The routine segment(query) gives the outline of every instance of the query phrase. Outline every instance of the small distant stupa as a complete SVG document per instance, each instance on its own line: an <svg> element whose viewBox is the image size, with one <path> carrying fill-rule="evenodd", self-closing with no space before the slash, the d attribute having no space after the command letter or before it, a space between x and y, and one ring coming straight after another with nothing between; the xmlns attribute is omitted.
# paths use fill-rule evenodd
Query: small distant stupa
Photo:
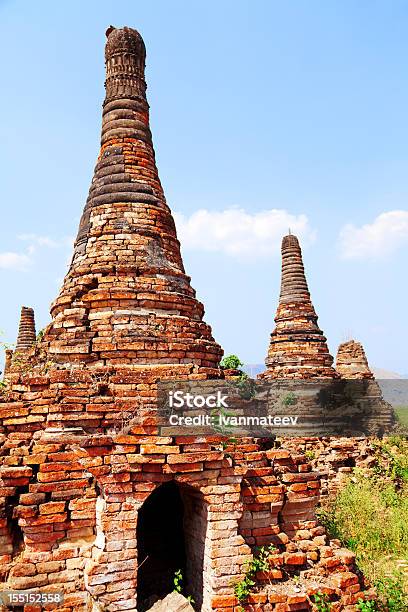
<svg viewBox="0 0 408 612"><path fill-rule="evenodd" d="M298 379L321 378L334 378L338 376L332 365L333 359L329 352L326 339L317 323L318 317L312 304L303 265L301 248L297 237L290 233L282 239L282 271L279 303L275 319L276 327L272 333L267 357L265 361L267 370L260 377L266 379L293 378Z"/></svg>
<svg viewBox="0 0 408 612"><path fill-rule="evenodd" d="M18 353L23 353L30 349L36 341L36 333L34 312L33 308L22 306L21 311L20 320L15 352Z"/></svg>
<svg viewBox="0 0 408 612"><path fill-rule="evenodd" d="M336 369L342 378L349 379L373 379L374 376L369 366L367 358L363 347L361 343L354 340L350 340L339 345L336 360Z"/></svg>

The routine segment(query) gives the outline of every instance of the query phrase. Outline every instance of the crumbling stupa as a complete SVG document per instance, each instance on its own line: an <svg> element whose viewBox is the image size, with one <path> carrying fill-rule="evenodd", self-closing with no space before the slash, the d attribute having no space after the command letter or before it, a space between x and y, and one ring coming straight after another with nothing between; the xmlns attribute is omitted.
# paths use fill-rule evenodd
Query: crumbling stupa
<svg viewBox="0 0 408 612"><path fill-rule="evenodd" d="M368 364L368 361L363 347L361 343L354 340L349 340L339 345L336 360L336 370L343 378L350 379L373 379L374 376Z"/></svg>
<svg viewBox="0 0 408 612"><path fill-rule="evenodd" d="M146 100L145 67L145 47L142 38L135 30L111 28L108 32L105 57L106 63L106 96L103 106L101 147L86 205L81 220L71 265L60 293L51 308L53 320L45 335L49 355L58 363L85 362L100 366L109 363L192 364L197 368L217 368L222 352L211 336L211 330L202 320L204 311L184 271L174 221L165 200L157 169L149 124L149 108Z"/></svg>
<svg viewBox="0 0 408 612"><path fill-rule="evenodd" d="M290 378L299 379L324 378L334 378L338 376L332 366L333 359L328 350L326 339L317 323L318 318L312 303L304 271L301 248L296 236L289 234L282 239L282 267L280 297L275 319L276 326L271 335L270 343L266 362L266 371L261 375L265 380Z"/></svg>
<svg viewBox="0 0 408 612"><path fill-rule="evenodd" d="M337 604L338 609L350 610L364 594L352 553L331 542L316 519L314 508L319 499L319 477L302 454L274 448L258 439L242 438L235 444L218 436L160 436L157 426L157 385L159 380L222 378L219 362L222 352L203 319L203 310L184 271L172 216L165 201L154 160L144 82L145 46L139 33L129 28L110 28L107 32L106 57L106 96L103 112L102 146L76 241L73 259L60 293L51 308L52 320L41 338L31 347L32 335L26 340L24 368L13 354L6 377L7 387L0 397L0 588L64 593L64 598L55 609L61 612L84 612L88 610L143 612L172 590L175 571L182 570L184 592L193 598L196 611L236 612L241 607L268 611L309 610L311 594L324 590ZM336 375L307 292L297 239L285 238L285 273L278 321L279 331L273 337L268 372L276 366L279 375ZM246 601L238 601L233 586L245 578L247 563L253 558L254 546L273 545L269 570L257 575L257 585ZM303 577L302 588L297 587L300 571ZM37 610L34 606L26 606L26 612Z"/></svg>

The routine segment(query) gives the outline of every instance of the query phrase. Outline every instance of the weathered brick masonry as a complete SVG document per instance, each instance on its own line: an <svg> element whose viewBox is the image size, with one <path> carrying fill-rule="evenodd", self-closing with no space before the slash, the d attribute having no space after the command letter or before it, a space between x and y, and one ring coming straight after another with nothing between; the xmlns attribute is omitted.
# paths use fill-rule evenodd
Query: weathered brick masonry
<svg viewBox="0 0 408 612"><path fill-rule="evenodd" d="M159 180L149 126L144 76L145 45L136 30L110 28L106 36L106 96L103 108L102 145L76 241L72 262L59 295L51 307L52 322L35 344L34 317L24 310L17 352L8 356L6 379L8 387L0 399L1 482L0 487L0 563L2 587L21 589L64 590L65 601L59 612L98 610L139 612L172 589L173 572L182 568L186 591L194 597L196 610L227 612L239 610L233 584L242 579L255 546L274 543L276 551L270 558L270 571L258 576L260 585L244 606L246 610L310 610L310 594L319 590L330 594L335 602L333 610L352 610L364 587L354 567L354 555L328 539L313 512L319 499L320 479L300 451L272 448L261 440L246 438L226 447L221 437L166 437L158 435L156 401L158 380L223 378L219 363L222 353L203 317L204 311L183 268L174 222ZM267 377L337 377L309 295L298 242L294 235L284 238L281 299L267 363ZM300 589L293 577L302 572L305 586Z"/></svg>
<svg viewBox="0 0 408 612"><path fill-rule="evenodd" d="M285 440L285 446L294 452L307 453L310 458L310 463L320 474L321 496L334 495L350 475L355 467L364 468L372 466L375 461L375 447L371 438L364 437L360 438L334 437L321 438L313 437ZM384 401L380 387L369 366L362 343L352 340L340 344L336 358L336 371L347 380L357 379L367 382L366 394L378 405L382 407L379 413L379 421L387 421L387 429L393 422L394 415L391 406Z"/></svg>
<svg viewBox="0 0 408 612"><path fill-rule="evenodd" d="M357 378L358 379L374 379L373 373L370 370L364 349L361 343L354 340L350 340L339 345L336 360L336 371L343 377L349 379Z"/></svg>

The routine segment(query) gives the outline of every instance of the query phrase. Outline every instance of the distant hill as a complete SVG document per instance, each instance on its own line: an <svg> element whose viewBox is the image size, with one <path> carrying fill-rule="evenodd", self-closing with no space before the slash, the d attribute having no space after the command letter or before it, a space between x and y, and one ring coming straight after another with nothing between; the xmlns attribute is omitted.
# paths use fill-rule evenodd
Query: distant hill
<svg viewBox="0 0 408 612"><path fill-rule="evenodd" d="M408 378L397 373L380 368L373 367L372 370L381 387L384 399L394 406L408 406Z"/></svg>
<svg viewBox="0 0 408 612"><path fill-rule="evenodd" d="M407 378L406 376L399 374L395 372L389 371L382 368L372 367L372 371L376 379L403 379Z"/></svg>

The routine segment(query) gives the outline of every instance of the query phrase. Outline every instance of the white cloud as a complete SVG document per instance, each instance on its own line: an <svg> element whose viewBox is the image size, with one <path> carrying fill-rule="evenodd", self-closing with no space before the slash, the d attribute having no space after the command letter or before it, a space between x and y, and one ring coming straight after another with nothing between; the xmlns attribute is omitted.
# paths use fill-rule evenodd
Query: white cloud
<svg viewBox="0 0 408 612"><path fill-rule="evenodd" d="M18 271L22 271L26 270L31 263L31 259L28 255L14 252L5 252L0 254L0 269L13 270Z"/></svg>
<svg viewBox="0 0 408 612"><path fill-rule="evenodd" d="M18 240L26 241L31 243L29 248L33 248L35 246L53 248L55 248L67 246L71 247L74 241L74 237L67 236L56 240L47 236L42 236L32 233L27 234L22 234L18 236Z"/></svg>
<svg viewBox="0 0 408 612"><path fill-rule="evenodd" d="M357 227L351 224L344 226L341 231L339 239L341 256L345 259L377 259L391 254L403 246L408 246L408 211L400 210L395 210L382 213L376 217L372 223Z"/></svg>
<svg viewBox="0 0 408 612"><path fill-rule="evenodd" d="M35 234L22 234L18 236L18 240L26 241L39 246L44 246L54 248L58 245L56 241L46 236L39 236Z"/></svg>
<svg viewBox="0 0 408 612"><path fill-rule="evenodd" d="M16 237L22 241L27 242L26 251L25 253L13 252L12 251L0 253L0 269L19 271L24 271L35 262L34 258L39 248L51 248L72 247L74 240L72 237L65 237L56 240L46 236L40 236L36 234L22 234Z"/></svg>
<svg viewBox="0 0 408 612"><path fill-rule="evenodd" d="M315 240L315 232L311 229L306 215L294 215L282 209L272 209L254 213L249 213L242 209L232 208L221 211L210 211L202 208L187 217L180 213L174 214L179 239L184 250L196 250L220 252L233 257L248 257L253 258L266 257L279 253L282 237L287 234L290 228L291 232L297 235L304 246Z"/></svg>

